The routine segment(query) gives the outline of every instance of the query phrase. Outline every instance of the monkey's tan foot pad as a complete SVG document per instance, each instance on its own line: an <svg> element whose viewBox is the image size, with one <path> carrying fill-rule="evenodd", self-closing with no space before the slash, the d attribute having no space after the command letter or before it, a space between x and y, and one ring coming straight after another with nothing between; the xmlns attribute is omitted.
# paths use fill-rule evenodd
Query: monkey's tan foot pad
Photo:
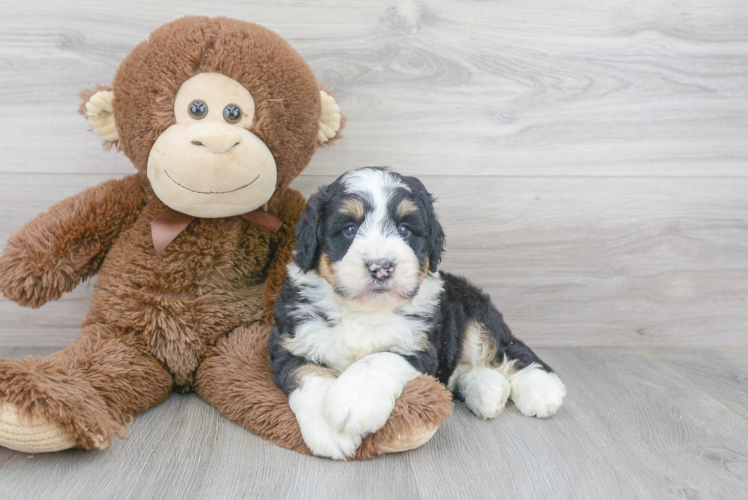
<svg viewBox="0 0 748 500"><path fill-rule="evenodd" d="M381 445L382 452L387 453L397 453L415 449L427 443L434 435L440 426L438 425L429 426L425 425L406 435L398 435L393 440L388 443Z"/></svg>
<svg viewBox="0 0 748 500"><path fill-rule="evenodd" d="M22 417L16 405L9 403L0 403L0 446L23 452L32 453L53 452L72 448L77 445L77 440L66 431L59 424L42 417Z"/></svg>

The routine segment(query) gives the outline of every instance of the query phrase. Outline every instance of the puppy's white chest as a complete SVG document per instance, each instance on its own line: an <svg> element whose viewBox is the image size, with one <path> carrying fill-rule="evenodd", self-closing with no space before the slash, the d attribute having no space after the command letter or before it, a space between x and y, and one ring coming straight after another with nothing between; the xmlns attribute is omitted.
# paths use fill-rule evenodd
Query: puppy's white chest
<svg viewBox="0 0 748 500"><path fill-rule="evenodd" d="M285 345L295 354L327 366L340 374L350 365L368 355L379 352L393 352L406 355L421 349L426 341L425 322L398 315L392 312L382 312L338 311L339 315L336 319L328 318L326 322L315 318L297 327L295 338L289 340Z"/></svg>
<svg viewBox="0 0 748 500"><path fill-rule="evenodd" d="M346 302L337 296L330 284L313 272L303 273L293 264L289 264L289 277L295 285L301 298L289 311L294 320L294 335L283 339L283 345L288 351L311 362L325 365L340 374L350 365L371 354L382 352L391 352L406 356L427 348L429 344L428 335L442 290L442 282L437 272L433 273L424 280L416 296L406 305L400 309L366 308Z"/></svg>

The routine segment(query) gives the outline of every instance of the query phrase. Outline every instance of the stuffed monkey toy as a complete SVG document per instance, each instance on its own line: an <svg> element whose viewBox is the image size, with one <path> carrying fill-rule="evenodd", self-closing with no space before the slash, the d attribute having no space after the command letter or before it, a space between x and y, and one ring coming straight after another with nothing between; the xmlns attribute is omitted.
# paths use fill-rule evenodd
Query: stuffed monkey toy
<svg viewBox="0 0 748 500"><path fill-rule="evenodd" d="M94 131L132 160L137 172L126 178L105 182L62 201L31 220L9 238L0 260L0 291L22 306L39 307L99 273L90 307L76 342L47 358L0 359L0 445L32 454L73 448L104 449L134 416L164 401L172 391L196 393L242 427L281 446L309 454L285 394L274 385L267 345L272 308L294 248L294 227L306 202L299 192L287 187L309 162L316 148L338 138L342 120L335 100L319 86L309 66L285 40L259 25L225 18L186 17L160 27L126 57L116 72L112 86L85 92L82 109ZM428 440L451 411L451 396L435 379L423 375L406 386L386 426L363 441L356 459L415 448Z"/></svg>

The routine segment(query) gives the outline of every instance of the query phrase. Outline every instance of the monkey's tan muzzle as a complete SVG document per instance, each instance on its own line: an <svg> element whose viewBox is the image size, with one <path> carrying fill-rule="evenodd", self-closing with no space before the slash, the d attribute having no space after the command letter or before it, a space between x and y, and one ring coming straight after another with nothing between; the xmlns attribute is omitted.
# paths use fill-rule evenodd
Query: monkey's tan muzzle
<svg viewBox="0 0 748 500"><path fill-rule="evenodd" d="M188 130L188 137L192 144L198 145L206 147L214 153L225 153L241 143L242 136L238 127L233 126L217 122L210 121L191 125Z"/></svg>

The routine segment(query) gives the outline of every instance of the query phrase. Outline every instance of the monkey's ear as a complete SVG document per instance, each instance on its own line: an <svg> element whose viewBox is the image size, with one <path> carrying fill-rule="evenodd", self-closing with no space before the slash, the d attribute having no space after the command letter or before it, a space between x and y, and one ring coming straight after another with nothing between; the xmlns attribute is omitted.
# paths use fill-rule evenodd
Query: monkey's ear
<svg viewBox="0 0 748 500"><path fill-rule="evenodd" d="M87 90L80 93L84 101L79 110L88 120L92 130L102 138L107 146L117 146L119 139L113 112L113 105L114 95L111 89L107 87L100 86L95 90Z"/></svg>
<svg viewBox="0 0 748 500"><path fill-rule="evenodd" d="M341 114L335 99L324 90L320 90L320 96L321 106L317 139L320 145L326 145L339 138L342 129L344 125L344 119Z"/></svg>

